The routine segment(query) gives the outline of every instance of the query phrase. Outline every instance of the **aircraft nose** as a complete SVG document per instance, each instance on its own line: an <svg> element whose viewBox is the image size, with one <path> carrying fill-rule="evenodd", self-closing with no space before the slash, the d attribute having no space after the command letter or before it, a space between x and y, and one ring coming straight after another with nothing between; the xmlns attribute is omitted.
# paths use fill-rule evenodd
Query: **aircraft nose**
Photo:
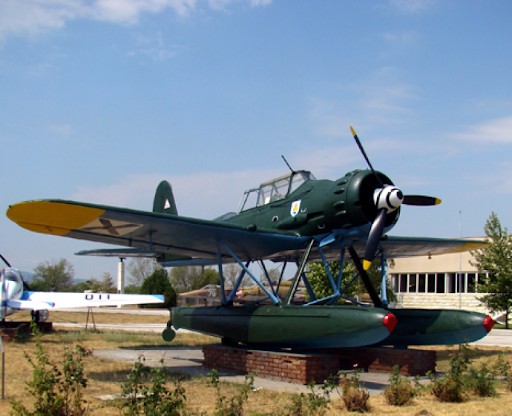
<svg viewBox="0 0 512 416"><path fill-rule="evenodd" d="M384 316L382 324L388 329L389 333L393 333L392 332L398 321L395 315L390 313L388 313L388 314Z"/></svg>
<svg viewBox="0 0 512 416"><path fill-rule="evenodd" d="M387 211L389 213L399 208L403 201L404 197L402 191L398 188L394 186L389 185L385 185L385 187L380 189L375 190L374 197L374 201L377 209L381 209L385 208Z"/></svg>
<svg viewBox="0 0 512 416"><path fill-rule="evenodd" d="M495 323L495 321L489 316L488 316L484 319L483 324L484 328L486 329L487 333L489 333L493 327Z"/></svg>

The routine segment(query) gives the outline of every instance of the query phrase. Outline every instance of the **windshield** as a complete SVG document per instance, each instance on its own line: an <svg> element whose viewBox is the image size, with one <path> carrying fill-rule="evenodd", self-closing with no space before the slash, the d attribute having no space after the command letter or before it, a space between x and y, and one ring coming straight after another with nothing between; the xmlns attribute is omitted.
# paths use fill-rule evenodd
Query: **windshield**
<svg viewBox="0 0 512 416"><path fill-rule="evenodd" d="M299 171L288 174L276 179L261 184L259 188L251 189L245 192L243 197L239 205L237 212L244 211L255 207L260 206L283 199L293 192L306 181L315 179L311 172L305 171Z"/></svg>

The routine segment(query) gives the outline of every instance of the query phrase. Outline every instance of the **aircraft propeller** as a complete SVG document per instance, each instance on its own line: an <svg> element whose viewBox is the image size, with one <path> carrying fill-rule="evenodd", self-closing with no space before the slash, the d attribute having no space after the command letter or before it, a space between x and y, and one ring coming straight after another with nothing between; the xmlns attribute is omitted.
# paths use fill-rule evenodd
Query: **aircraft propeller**
<svg viewBox="0 0 512 416"><path fill-rule="evenodd" d="M369 167L374 174L381 188L375 189L373 199L378 212L373 222L369 233L363 261L363 269L368 270L374 258L385 227L387 214L396 210L403 204L417 206L430 206L440 204L441 200L434 197L419 195L404 195L398 187L388 184L384 184L372 165L354 129L350 126L351 131L356 142Z"/></svg>

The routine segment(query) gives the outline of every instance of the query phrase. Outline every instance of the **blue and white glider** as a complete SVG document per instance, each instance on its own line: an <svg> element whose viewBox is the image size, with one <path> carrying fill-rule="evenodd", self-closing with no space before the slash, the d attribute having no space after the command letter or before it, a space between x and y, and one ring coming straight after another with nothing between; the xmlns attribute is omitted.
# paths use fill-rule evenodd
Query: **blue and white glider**
<svg viewBox="0 0 512 416"><path fill-rule="evenodd" d="M107 306L128 305L162 303L166 300L163 295L91 293L46 292L23 291L23 281L19 270L12 268L6 268L1 271L0 282L0 320L20 310L29 310L34 312L46 310L55 310L73 308Z"/></svg>

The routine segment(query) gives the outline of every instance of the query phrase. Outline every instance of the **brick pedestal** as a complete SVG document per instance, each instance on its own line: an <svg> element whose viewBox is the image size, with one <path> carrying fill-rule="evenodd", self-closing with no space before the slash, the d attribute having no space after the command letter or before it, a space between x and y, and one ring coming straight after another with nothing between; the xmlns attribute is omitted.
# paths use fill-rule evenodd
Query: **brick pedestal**
<svg viewBox="0 0 512 416"><path fill-rule="evenodd" d="M204 368L234 370L245 374L249 373L256 374L261 377L275 380L306 384L312 381L316 383L323 383L329 375L337 373L339 366L337 355L318 353L300 353L258 350L235 346L211 345L203 347L204 360L203 364Z"/></svg>
<svg viewBox="0 0 512 416"><path fill-rule="evenodd" d="M387 347L367 347L363 348L348 348L329 350L324 350L325 353L336 354L339 360L341 368L353 368L356 366L362 370L368 372L378 372L391 373L393 370L393 366L398 364L400 367L400 374L412 376L421 375L425 375L428 371L435 372L437 356L435 351L420 350L414 349L398 349Z"/></svg>
<svg viewBox="0 0 512 416"><path fill-rule="evenodd" d="M323 383L330 375L334 375L340 370L352 369L356 366L364 371L391 373L394 365L398 364L402 375L423 375L428 371L435 372L436 352L432 351L386 348L385 347L377 348L351 348L329 349L313 352L269 351L249 348L239 346L210 345L203 347L204 361L202 365L206 368L220 370L232 370L246 374L251 373L265 378L297 383L306 384L312 381L316 383Z"/></svg>

